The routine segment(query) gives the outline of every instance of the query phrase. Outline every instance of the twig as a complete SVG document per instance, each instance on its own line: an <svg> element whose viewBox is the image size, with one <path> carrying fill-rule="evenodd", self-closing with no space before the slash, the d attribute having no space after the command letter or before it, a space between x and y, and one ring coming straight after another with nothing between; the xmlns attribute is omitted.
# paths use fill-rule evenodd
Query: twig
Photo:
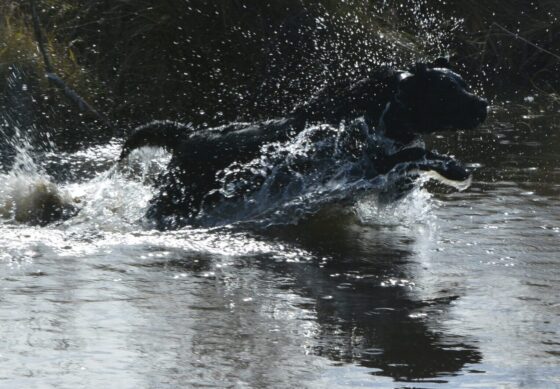
<svg viewBox="0 0 560 389"><path fill-rule="evenodd" d="M508 34L519 40L520 40L537 49L552 56L557 59L560 60L560 55L556 54L537 45L525 38L524 38L518 34L511 31L507 29L499 24L495 22L493 22L491 26L495 26L497 27Z"/></svg>
<svg viewBox="0 0 560 389"><path fill-rule="evenodd" d="M45 43L46 39L41 28L40 22L37 11L35 2L34 0L30 0L34 30L40 53L42 55L47 73L53 73L53 68L48 52L47 47Z"/></svg>
<svg viewBox="0 0 560 389"><path fill-rule="evenodd" d="M90 113L107 126L111 128L112 125L109 119L103 114L99 112L88 103L73 89L67 85L61 77L57 75L51 62L46 43L46 39L42 30L39 17L37 12L35 0L30 0L31 9L33 21L34 30L39 50L43 58L46 72L46 76L50 83L52 84L62 91L66 97L76 105L81 111L85 111Z"/></svg>

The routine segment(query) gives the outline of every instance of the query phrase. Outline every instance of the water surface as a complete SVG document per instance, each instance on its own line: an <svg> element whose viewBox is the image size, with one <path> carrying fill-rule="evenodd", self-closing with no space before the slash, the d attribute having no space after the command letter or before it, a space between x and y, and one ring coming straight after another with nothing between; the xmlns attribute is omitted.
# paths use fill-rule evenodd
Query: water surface
<svg viewBox="0 0 560 389"><path fill-rule="evenodd" d="M475 132L436 135L426 139L430 148L453 154L476 169L471 187L461 192L430 183L395 203L379 203L373 193L353 205L329 206L295 224L266 228L228 225L217 228L191 228L170 232L155 232L141 220L148 200L153 194L150 184L165 163L165 154L151 150L139 152L128 174L114 174L112 161L118 154L118 143L98 146L72 154L52 153L33 163L21 161L22 170L5 167L3 195L21 193L49 174L63 195L81 199L83 210L65 223L33 228L5 218L0 225L0 386L8 388L89 388L93 387L144 388L206 387L309 388L398 387L433 388L448 387L560 388L560 166L560 117L557 104L539 99L535 102L495 104L489 122Z"/></svg>

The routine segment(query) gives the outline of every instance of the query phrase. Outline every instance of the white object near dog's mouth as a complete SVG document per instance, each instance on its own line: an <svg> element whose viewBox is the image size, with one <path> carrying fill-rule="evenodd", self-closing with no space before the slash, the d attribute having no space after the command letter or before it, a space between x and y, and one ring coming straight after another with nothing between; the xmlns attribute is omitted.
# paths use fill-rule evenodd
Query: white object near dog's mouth
<svg viewBox="0 0 560 389"><path fill-rule="evenodd" d="M464 180L453 180L445 177L433 170L418 172L431 179L433 179L439 182L454 188L459 191L463 191L467 189L471 186L472 182L472 174L469 174L468 178Z"/></svg>

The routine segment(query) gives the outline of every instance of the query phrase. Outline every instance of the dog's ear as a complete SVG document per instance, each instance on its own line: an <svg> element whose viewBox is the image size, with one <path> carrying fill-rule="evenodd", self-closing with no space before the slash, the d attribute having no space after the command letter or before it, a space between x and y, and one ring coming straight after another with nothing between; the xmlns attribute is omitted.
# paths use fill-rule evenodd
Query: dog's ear
<svg viewBox="0 0 560 389"><path fill-rule="evenodd" d="M440 57L436 59L431 63L431 67L436 68L444 68L449 69L451 68L451 64L448 57Z"/></svg>

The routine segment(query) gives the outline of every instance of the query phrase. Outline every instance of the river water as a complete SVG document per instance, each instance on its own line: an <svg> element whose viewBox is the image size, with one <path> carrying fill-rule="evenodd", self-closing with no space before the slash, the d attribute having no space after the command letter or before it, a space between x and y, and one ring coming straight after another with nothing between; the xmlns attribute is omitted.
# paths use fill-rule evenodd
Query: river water
<svg viewBox="0 0 560 389"><path fill-rule="evenodd" d="M37 228L16 222L7 210L0 224L0 388L153 388L208 387L300 388L406 387L425 388L543 388L560 387L560 124L559 104L537 96L518 104L511 102L494 103L488 123L470 133L436 134L425 139L431 149L453 154L476 169L471 187L461 192L430 182L397 202L380 203L374 195L362 197L354 204L330 205L294 223L266 228L234 225L163 232L153 230L141 219L152 193L151 180L165 166L166 156L162 151L146 150L138 152L126 173L115 173L113 162L119 152L119 141L68 154L60 152L35 155L21 144L15 164L4 169L1 199L6 210L10 199L22 199L52 186L61 196L80 201L81 212L65 222Z"/></svg>

